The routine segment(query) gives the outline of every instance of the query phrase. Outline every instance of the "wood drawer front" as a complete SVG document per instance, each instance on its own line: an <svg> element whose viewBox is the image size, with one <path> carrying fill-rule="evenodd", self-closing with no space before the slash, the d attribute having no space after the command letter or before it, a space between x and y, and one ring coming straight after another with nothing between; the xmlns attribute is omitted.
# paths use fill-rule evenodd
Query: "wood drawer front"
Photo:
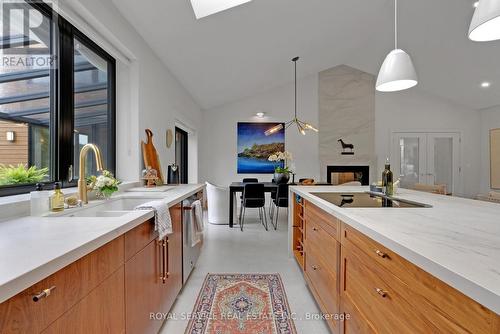
<svg viewBox="0 0 500 334"><path fill-rule="evenodd" d="M318 255L310 248L306 248L305 272L312 284L312 287L320 298L320 302L324 307L324 313L334 314L339 312L339 281L337 276L328 269L328 265L324 263Z"/></svg>
<svg viewBox="0 0 500 334"><path fill-rule="evenodd" d="M131 230L127 232L124 236L125 240L125 261L127 261L136 254L147 245L149 244L149 242L158 237L158 233L154 231L154 219L150 219Z"/></svg>
<svg viewBox="0 0 500 334"><path fill-rule="evenodd" d="M304 276L309 288L309 289L320 308L323 313L330 313L324 305L323 302L318 293L315 289L312 281L309 277L307 273L306 272ZM331 333L339 333L340 329L340 327L337 321L336 321L332 319L328 318L324 321L326 321L328 326L329 326Z"/></svg>
<svg viewBox="0 0 500 334"><path fill-rule="evenodd" d="M305 239L306 248L312 248L320 257L330 271L338 276L339 270L340 244L327 232L318 224L313 220L309 220L306 225L306 234Z"/></svg>
<svg viewBox="0 0 500 334"><path fill-rule="evenodd" d="M343 275L342 279L341 300L352 303L360 312L369 324L379 333L406 333L410 334L435 332L407 301L405 292L407 288L392 275L382 270L377 271L373 270L377 264L369 263L355 255L355 253L342 247Z"/></svg>
<svg viewBox="0 0 500 334"><path fill-rule="evenodd" d="M124 237L119 237L89 254L39 282L6 301L0 304L0 333L39 333L73 306L121 266L124 262ZM41 299L37 302L33 301L32 296L52 286L56 287L48 297Z"/></svg>
<svg viewBox="0 0 500 334"><path fill-rule="evenodd" d="M412 292L412 299L407 299L417 307L421 305L420 309L426 318L442 331L446 332L446 328L453 329L454 333L465 330L472 333L498 333L497 324L499 317L493 312L406 260L385 247L345 224L342 224L342 245L345 249L362 251L360 256L364 256L370 263L378 265L392 274L405 284L407 290Z"/></svg>
<svg viewBox="0 0 500 334"><path fill-rule="evenodd" d="M52 324L42 333L46 334L51 334L66 333L77 334L100 333L125 333L125 313L124 290L124 269L123 266L103 282L88 295Z"/></svg>
<svg viewBox="0 0 500 334"><path fill-rule="evenodd" d="M362 314L351 302L349 298L341 298L340 301L341 305L340 307L343 314L348 315L347 319L341 322L341 334L375 334L376 332L370 325L370 323Z"/></svg>
<svg viewBox="0 0 500 334"><path fill-rule="evenodd" d="M329 214L308 201L305 201L305 215L306 225L308 221L313 221L327 232L334 238L340 241L340 223L338 219L330 214Z"/></svg>

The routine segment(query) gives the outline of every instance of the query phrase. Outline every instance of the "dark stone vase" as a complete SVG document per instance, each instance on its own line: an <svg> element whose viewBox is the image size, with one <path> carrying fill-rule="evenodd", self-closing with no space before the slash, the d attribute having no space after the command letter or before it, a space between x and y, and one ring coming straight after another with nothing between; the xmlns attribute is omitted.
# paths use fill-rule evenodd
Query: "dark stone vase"
<svg viewBox="0 0 500 334"><path fill-rule="evenodd" d="M288 183L289 179L290 179L290 175L287 173L274 173L274 182L277 184L284 184Z"/></svg>

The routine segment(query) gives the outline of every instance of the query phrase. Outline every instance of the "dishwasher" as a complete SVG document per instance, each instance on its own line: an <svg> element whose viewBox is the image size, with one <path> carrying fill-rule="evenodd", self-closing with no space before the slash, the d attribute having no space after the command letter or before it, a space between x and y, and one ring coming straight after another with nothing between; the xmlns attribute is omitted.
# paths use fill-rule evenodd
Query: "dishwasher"
<svg viewBox="0 0 500 334"><path fill-rule="evenodd" d="M186 282L190 274L194 268L200 254L201 249L203 242L203 235L201 236L201 240L192 247L192 235L194 228L192 228L192 224L195 224L193 217L195 214L192 208L192 204L198 199L195 194L182 202L183 212L183 216L182 220L183 224L183 284Z"/></svg>

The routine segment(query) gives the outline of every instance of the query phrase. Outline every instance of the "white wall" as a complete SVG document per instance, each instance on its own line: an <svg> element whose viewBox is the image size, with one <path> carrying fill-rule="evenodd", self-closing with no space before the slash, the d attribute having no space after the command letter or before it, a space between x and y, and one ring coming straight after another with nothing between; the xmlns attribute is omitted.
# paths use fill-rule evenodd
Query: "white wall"
<svg viewBox="0 0 500 334"><path fill-rule="evenodd" d="M142 157L139 140L145 139L144 128L150 128L154 134L154 142L158 151L165 174L167 165L173 162L175 157L174 144L170 149L166 149L166 130L169 128L173 130L176 122L186 124L191 130L193 149L197 152L196 144L201 124L201 111L198 105L131 25L124 19L110 0L70 0L60 3L60 9L64 16L117 59L117 177L127 180L139 180L142 164ZM197 172L197 159L192 159L192 174L196 177L189 180L196 182Z"/></svg>
<svg viewBox="0 0 500 334"><path fill-rule="evenodd" d="M437 132L456 131L460 132L462 141L461 150L462 186L456 194L466 196L474 196L479 192L480 176L479 170L480 150L479 130L480 126L480 117L477 111L467 109L461 106L421 91L417 87L402 92L392 93L376 93L375 127L375 148L377 156L379 175L383 169L384 158L390 155L391 135L392 131L420 131Z"/></svg>
<svg viewBox="0 0 500 334"><path fill-rule="evenodd" d="M481 193L485 194L494 189L490 189L490 156L489 133L490 129L500 128L500 106L480 111L481 127L480 133L481 147Z"/></svg>
<svg viewBox="0 0 500 334"><path fill-rule="evenodd" d="M293 117L294 105L294 92L293 83L243 100L204 111L203 116L203 130L200 143L201 148L200 159L200 180L207 181L222 185L227 185L234 181L238 181L245 177L257 177L261 180L271 181L272 175L268 174L253 175L245 174L237 175L237 122L243 121L284 122L289 120ZM296 180L303 177L312 177L319 180L318 134L309 131L305 136L300 135L296 128L291 127L285 134L285 149L293 153L297 176ZM298 117L315 125L318 121L318 75L314 75L299 79L298 100ZM259 119L254 115L259 111L267 113L264 119Z"/></svg>

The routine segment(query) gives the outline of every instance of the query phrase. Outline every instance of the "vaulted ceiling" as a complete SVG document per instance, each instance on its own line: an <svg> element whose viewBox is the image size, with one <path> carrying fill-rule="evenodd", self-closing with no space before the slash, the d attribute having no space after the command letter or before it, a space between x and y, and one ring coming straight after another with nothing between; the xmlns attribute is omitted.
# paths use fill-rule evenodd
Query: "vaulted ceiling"
<svg viewBox="0 0 500 334"><path fill-rule="evenodd" d="M256 0L220 13L196 20L189 0L113 0L115 5L126 19L133 25L162 60L192 95L202 108L206 109L259 93L271 88L293 82L292 56L300 55L299 76L305 76L341 64L346 64L376 75L385 56L393 47L393 0ZM476 43L468 40L467 31L473 11L473 0L399 0L399 46L412 55L419 77L419 88L472 109L480 109L500 104L500 42ZM481 89L479 84L484 81L492 82L490 89Z"/></svg>

